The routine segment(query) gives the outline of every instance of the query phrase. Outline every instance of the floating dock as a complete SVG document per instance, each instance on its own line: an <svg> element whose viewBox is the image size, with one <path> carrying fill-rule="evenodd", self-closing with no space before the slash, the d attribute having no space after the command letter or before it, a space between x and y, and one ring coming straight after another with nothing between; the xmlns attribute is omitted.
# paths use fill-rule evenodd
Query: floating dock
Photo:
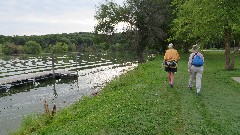
<svg viewBox="0 0 240 135"><path fill-rule="evenodd" d="M1 78L0 79L0 89L8 89L12 87L19 86L26 84L32 84L36 82L47 80L55 78L56 79L74 78L76 78L78 77L78 73L75 71L56 71L55 70L54 75L52 71L46 71L42 72L32 73L17 75Z"/></svg>

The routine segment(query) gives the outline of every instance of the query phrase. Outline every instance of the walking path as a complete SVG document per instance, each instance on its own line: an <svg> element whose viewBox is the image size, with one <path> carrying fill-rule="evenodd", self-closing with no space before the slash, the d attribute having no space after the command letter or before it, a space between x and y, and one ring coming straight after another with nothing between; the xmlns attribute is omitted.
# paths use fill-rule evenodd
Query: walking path
<svg viewBox="0 0 240 135"><path fill-rule="evenodd" d="M232 79L240 83L240 77L232 77Z"/></svg>

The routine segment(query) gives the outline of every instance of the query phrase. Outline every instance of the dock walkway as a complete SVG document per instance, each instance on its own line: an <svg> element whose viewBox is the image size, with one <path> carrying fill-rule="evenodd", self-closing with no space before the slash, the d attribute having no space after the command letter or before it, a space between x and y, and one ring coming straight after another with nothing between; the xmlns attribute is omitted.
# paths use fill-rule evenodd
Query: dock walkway
<svg viewBox="0 0 240 135"><path fill-rule="evenodd" d="M25 84L32 83L43 80L47 80L55 77L56 79L67 78L76 78L78 77L78 73L75 71L66 71L56 70L53 76L53 72L52 71L48 71L32 73L16 75L7 77L0 78L0 89L4 88L8 88L16 86L19 86Z"/></svg>

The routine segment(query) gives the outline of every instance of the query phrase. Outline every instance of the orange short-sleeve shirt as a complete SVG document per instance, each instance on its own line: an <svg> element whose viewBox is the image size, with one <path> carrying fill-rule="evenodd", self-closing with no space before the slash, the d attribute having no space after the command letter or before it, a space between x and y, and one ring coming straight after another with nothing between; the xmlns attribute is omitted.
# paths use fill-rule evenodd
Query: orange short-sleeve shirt
<svg viewBox="0 0 240 135"><path fill-rule="evenodd" d="M166 51L164 58L164 60L169 61L174 61L174 60L178 61L180 57L178 52L176 52L178 51L172 48L170 48L170 49Z"/></svg>

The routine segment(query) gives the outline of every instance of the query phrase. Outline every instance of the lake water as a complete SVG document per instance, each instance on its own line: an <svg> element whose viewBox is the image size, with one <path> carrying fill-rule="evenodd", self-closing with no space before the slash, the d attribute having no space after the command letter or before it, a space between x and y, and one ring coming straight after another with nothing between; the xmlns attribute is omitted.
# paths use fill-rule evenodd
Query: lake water
<svg viewBox="0 0 240 135"><path fill-rule="evenodd" d="M18 87L13 87L7 90L3 89L0 90L0 135L6 135L10 131L18 128L24 116L34 113L44 113L44 100L48 101L50 111L54 104L57 106L57 111L73 103L78 100L83 96L91 94L100 91L105 84L114 78L127 71L134 69L137 65L136 59L129 55L129 53L121 53L116 54L112 53L97 54L85 53L78 53L72 54L54 56L54 60L55 70L76 71L80 77L73 79L61 79L55 80L53 79L45 81L37 82L31 85L26 85ZM45 55L31 56L12 56L0 58L0 79L6 79L18 75L27 75L30 73L35 73L52 70L52 55L44 54Z"/></svg>

